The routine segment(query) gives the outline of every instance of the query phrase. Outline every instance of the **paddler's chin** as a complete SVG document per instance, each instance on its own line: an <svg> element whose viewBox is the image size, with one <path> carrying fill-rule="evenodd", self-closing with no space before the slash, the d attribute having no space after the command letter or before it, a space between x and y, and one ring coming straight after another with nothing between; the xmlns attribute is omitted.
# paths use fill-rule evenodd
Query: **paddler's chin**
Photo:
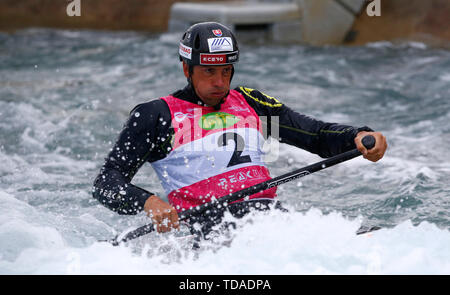
<svg viewBox="0 0 450 295"><path fill-rule="evenodd" d="M201 100L208 106L214 107L215 106L219 105L221 103L225 96L225 94L223 94L219 96L215 96L203 98L201 96Z"/></svg>

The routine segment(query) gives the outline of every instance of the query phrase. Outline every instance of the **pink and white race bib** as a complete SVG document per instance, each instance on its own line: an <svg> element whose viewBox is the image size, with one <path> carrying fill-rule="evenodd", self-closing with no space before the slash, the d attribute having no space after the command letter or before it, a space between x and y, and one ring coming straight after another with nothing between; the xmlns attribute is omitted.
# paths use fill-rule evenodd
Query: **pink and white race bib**
<svg viewBox="0 0 450 295"><path fill-rule="evenodd" d="M212 198L219 198L234 192L270 179L270 174L262 159L262 146L264 142L260 119L253 109L248 105L244 97L238 92L232 89L218 112L212 107L201 106L171 96L163 97L170 109L174 134L171 140L172 149L166 157L151 164L158 175L167 194L170 203L179 211L210 202ZM250 199L260 198L273 199L276 195L276 187L251 195Z"/></svg>

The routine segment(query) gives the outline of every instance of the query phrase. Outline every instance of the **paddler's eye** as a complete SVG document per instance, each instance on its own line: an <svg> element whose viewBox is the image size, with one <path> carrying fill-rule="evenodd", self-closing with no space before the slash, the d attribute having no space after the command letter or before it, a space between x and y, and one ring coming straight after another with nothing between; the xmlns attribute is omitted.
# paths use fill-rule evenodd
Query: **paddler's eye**
<svg viewBox="0 0 450 295"><path fill-rule="evenodd" d="M215 73L215 69L213 68L205 68L204 70L206 74L210 75L214 75Z"/></svg>
<svg viewBox="0 0 450 295"><path fill-rule="evenodd" d="M227 68L223 69L223 75L226 76L230 76L231 74L231 72L232 68L230 67L231 68Z"/></svg>

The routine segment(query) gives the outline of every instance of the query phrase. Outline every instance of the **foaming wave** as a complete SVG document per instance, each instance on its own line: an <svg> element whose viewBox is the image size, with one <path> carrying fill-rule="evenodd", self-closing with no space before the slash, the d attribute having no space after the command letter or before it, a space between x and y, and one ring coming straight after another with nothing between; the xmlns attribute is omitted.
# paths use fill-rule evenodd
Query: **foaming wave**
<svg viewBox="0 0 450 295"><path fill-rule="evenodd" d="M212 245L205 244L207 250L199 250L196 254L190 251L181 254L179 246L171 246L179 253L176 261L167 260L167 251L151 251L151 247L145 247L140 251L136 252L131 242L128 246L113 247L107 243L95 243L83 248L71 248L58 241L57 235L45 238L47 243L36 244L22 251L13 262L7 261L0 262L0 272L43 274L201 274L450 274L450 257L447 250L450 239L450 233L426 222L414 227L409 220L391 229L385 229L362 235L354 234L360 225L361 219L350 220L335 212L324 216L317 208L304 213L294 212L283 214L274 212L256 214L238 221L238 228L233 234L235 238L226 245L216 245L215 249L211 249ZM173 234L166 234L165 242L178 242ZM46 229L41 228L42 235L37 234L41 239ZM48 243L52 244L51 250L47 248Z"/></svg>
<svg viewBox="0 0 450 295"><path fill-rule="evenodd" d="M424 50L428 48L427 44L420 42L411 41L409 42L404 42L397 44L393 43L389 41L380 41L376 42L371 42L365 45L366 47L373 48L411 48Z"/></svg>

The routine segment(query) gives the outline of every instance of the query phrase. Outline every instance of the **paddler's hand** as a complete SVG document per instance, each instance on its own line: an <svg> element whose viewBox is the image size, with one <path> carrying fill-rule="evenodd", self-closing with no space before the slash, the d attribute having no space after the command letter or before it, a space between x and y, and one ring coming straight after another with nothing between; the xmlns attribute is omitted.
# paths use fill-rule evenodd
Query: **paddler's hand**
<svg viewBox="0 0 450 295"><path fill-rule="evenodd" d="M363 157L373 162L376 162L382 158L387 148L387 142L385 137L379 132L374 132L360 131L354 139L357 149L362 153ZM361 142L363 137L368 135L372 135L375 139L376 142L374 147L368 151Z"/></svg>
<svg viewBox="0 0 450 295"><path fill-rule="evenodd" d="M152 194L146 201L144 205L144 210L151 219L158 233L168 232L172 229L179 229L179 224L178 215L175 209L171 205Z"/></svg>

